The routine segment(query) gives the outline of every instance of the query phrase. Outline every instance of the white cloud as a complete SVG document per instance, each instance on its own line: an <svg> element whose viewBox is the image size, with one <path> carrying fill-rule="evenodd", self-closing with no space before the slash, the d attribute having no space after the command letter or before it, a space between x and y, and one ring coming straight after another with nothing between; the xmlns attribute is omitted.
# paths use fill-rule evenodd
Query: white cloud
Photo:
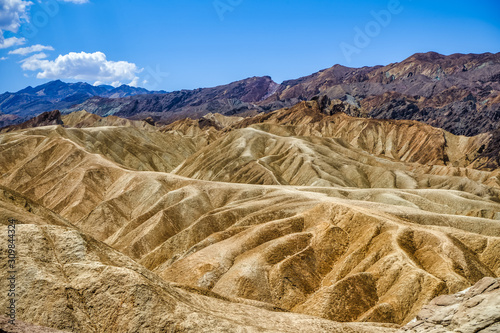
<svg viewBox="0 0 500 333"><path fill-rule="evenodd" d="M7 60L9 58L5 57L1 57L0 60L1 61Z"/></svg>
<svg viewBox="0 0 500 333"><path fill-rule="evenodd" d="M5 40L1 34L0 35L0 49L10 48L10 47L18 45L23 45L26 41L26 39L24 38L19 38L15 37L5 38ZM1 33L1 29L0 31Z"/></svg>
<svg viewBox="0 0 500 333"><path fill-rule="evenodd" d="M36 54L22 61L21 69L29 71L39 71L36 78L45 79L70 79L86 81L99 81L99 83L110 83L114 86L120 86L123 81L137 85L138 79L137 74L142 71L135 64L124 61L108 61L105 54L101 52L90 53L82 52L78 53L72 52L65 55L60 55L53 61L45 59L47 55L43 53Z"/></svg>
<svg viewBox="0 0 500 333"><path fill-rule="evenodd" d="M46 50L52 51L55 49L51 46L46 46L39 44L38 44L31 46L17 49L9 52L8 54L26 55L31 53L40 52Z"/></svg>
<svg viewBox="0 0 500 333"><path fill-rule="evenodd" d="M13 33L17 33L23 22L30 22L29 10L33 3L32 1L24 0L0 0L0 49L8 48L13 46L25 44L25 39L13 37L9 38L4 38L4 32L9 31ZM60 1L79 4L88 3L90 0L57 0ZM38 2L42 2L42 0L37 0Z"/></svg>
<svg viewBox="0 0 500 333"><path fill-rule="evenodd" d="M19 0L0 0L0 48L6 48L11 47L16 45L20 45L24 44L25 40L24 38L18 38L14 37L8 38L3 38L4 31L8 31L16 33L19 29L23 20L29 22L28 11L29 7L33 4L29 1Z"/></svg>
<svg viewBox="0 0 500 333"><path fill-rule="evenodd" d="M31 61L43 59L47 58L47 55L45 53L41 52L33 55L23 60L21 60L21 63L29 62Z"/></svg>
<svg viewBox="0 0 500 333"><path fill-rule="evenodd" d="M139 81L139 77L136 76L130 83L128 83L129 86L134 87L138 87Z"/></svg>
<svg viewBox="0 0 500 333"><path fill-rule="evenodd" d="M33 3L29 1L19 0L0 0L0 30L15 32L17 32L21 24L21 20L29 21L28 14L28 9Z"/></svg>

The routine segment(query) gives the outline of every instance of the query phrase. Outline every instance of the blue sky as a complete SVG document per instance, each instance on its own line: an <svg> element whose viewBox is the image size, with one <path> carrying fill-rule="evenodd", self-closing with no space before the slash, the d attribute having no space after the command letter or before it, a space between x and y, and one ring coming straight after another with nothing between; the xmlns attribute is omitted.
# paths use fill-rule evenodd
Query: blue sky
<svg viewBox="0 0 500 333"><path fill-rule="evenodd" d="M132 84L151 89L175 90L214 86L253 76L269 75L277 82L300 77L337 64L355 67L390 63L400 61L417 52L435 51L443 54L466 53L500 52L500 2L493 0L459 1L397 0L348 1L322 0L140 0L0 0L0 92L19 90L29 85L35 86L57 78L68 82L84 81L94 84Z"/></svg>

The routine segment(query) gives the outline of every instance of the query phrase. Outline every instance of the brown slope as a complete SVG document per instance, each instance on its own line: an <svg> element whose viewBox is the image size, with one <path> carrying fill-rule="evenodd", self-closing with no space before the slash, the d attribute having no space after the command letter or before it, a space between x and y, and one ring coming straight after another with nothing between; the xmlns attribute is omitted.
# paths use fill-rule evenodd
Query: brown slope
<svg viewBox="0 0 500 333"><path fill-rule="evenodd" d="M99 115L89 113L83 110L64 115L60 118L65 126L65 127L78 128L98 127L107 126L133 127L138 128L142 128L151 130L155 127L145 121L135 121L122 118L114 116L103 117L97 116Z"/></svg>
<svg viewBox="0 0 500 333"><path fill-rule="evenodd" d="M12 156L2 171L2 183L43 204L68 219L84 231L143 263L167 280L216 291L232 298L242 297L250 300L267 302L275 306L337 320L405 322L411 319L422 306L436 295L468 286L484 276L498 276L499 205L482 197L449 190L398 190L288 187L204 182L156 172L139 172L124 168L98 155L82 151L74 142L68 141L66 149L50 150L42 148L60 140L53 132L58 128L47 128L39 148L25 151L34 163L26 163L22 154ZM353 300L367 297L367 301L357 304L345 315L345 306ZM23 144L20 132L4 136L19 142L18 151ZM344 147L343 153L358 158L363 154ZM340 300L334 295L342 295L345 288L351 290L349 296ZM301 147L297 138L290 138L286 143ZM78 151L82 158L68 158L70 151ZM356 288L361 283L366 287Z"/></svg>
<svg viewBox="0 0 500 333"><path fill-rule="evenodd" d="M275 332L393 332L394 330L373 325L342 324L302 315L268 311L225 298L212 293L204 293L213 297L204 296L201 292L189 292L164 282L155 275L129 258L71 226L54 225L44 217L54 214L33 203L28 207L16 204L21 201L30 202L18 193L3 188L0 197L0 214L18 219L16 249L19 259L16 264L16 283L17 287L16 310L17 319L66 331L79 332L232 332L240 330L251 330ZM2 266L0 288L6 291L7 284L6 253L1 251L0 256ZM0 226L0 238L5 244L7 232L7 221L2 218ZM0 303L5 309L8 300L2 297ZM26 326L20 323L20 329Z"/></svg>
<svg viewBox="0 0 500 333"><path fill-rule="evenodd" d="M9 157L13 156L36 169L41 162L35 157L32 161L31 148L38 152L43 151L52 152L58 150L65 153L65 158L81 158L86 154L100 154L121 165L135 170L146 171L170 171L205 144L201 141L176 133L162 133L158 131L142 130L137 128L108 126L82 129L65 128L58 126L46 127L26 130L25 132L13 132L2 137L3 150L1 157L5 159L5 163L10 164Z"/></svg>
<svg viewBox="0 0 500 333"><path fill-rule="evenodd" d="M480 152L480 157L484 158L485 162L485 168L497 168L500 164L500 126L497 130L492 133L492 137L488 145Z"/></svg>
<svg viewBox="0 0 500 333"><path fill-rule="evenodd" d="M461 166L466 167L472 164L481 165L481 160L475 161L488 144L491 138L491 134L485 134L470 138L455 136L445 131L414 121L402 121L380 120L350 117L344 113L349 113L351 106L337 100L331 101L327 98L323 98L309 102L302 102L291 108L286 108L267 114L246 119L234 125L233 128L243 128L256 124L270 124L286 126L291 130L294 136L312 136L337 138L364 150L371 154L384 156L405 162L416 162L421 164Z"/></svg>
<svg viewBox="0 0 500 333"><path fill-rule="evenodd" d="M188 118L176 121L160 128L161 132L178 132L186 136L199 138L203 137L207 138L212 142L222 134L220 131L242 121L245 118L239 117L230 117L219 114L212 114L210 113L196 120Z"/></svg>
<svg viewBox="0 0 500 333"><path fill-rule="evenodd" d="M339 65L336 65L330 68L322 70L309 76L307 76L294 80L284 81L280 86L276 92L267 99L259 104L266 104L272 101L303 100L308 100L322 92L326 91L334 87L340 88L342 85L348 82L361 82L367 79L366 75L378 67L351 68Z"/></svg>
<svg viewBox="0 0 500 333"><path fill-rule="evenodd" d="M420 75L431 78L440 77L444 77L454 75L466 75L481 67L488 63L498 63L500 58L500 54L485 53L483 54L454 54L447 56L434 52L417 53L400 62L381 67L370 73L368 76L370 80L374 80L389 73L389 76L394 76L394 78L388 77L386 83L402 78L409 78ZM475 75L480 75L478 71Z"/></svg>
<svg viewBox="0 0 500 333"><path fill-rule="evenodd" d="M491 191L493 197L497 197L499 184L498 171L483 171L467 168L483 161L477 158L491 136L483 135L472 138L458 137L426 125L411 121L384 121L353 118L341 113L326 115L316 101L301 103L290 109L284 109L252 118L248 118L237 124L228 133L193 155L175 170L175 174L198 179L217 181L262 184L326 186L418 188L438 188L465 189L483 195Z"/></svg>
<svg viewBox="0 0 500 333"><path fill-rule="evenodd" d="M412 103L410 98L400 99L385 105L392 105L394 110L381 104L371 109L370 115L377 118L410 119L424 121L429 124L445 129L455 134L474 135L492 130L496 128L500 119L498 99L500 88L498 79L500 68L500 54L456 54L445 56L431 52L423 54L416 54L400 63L392 64L379 69L371 74L374 78L378 77L392 81L388 86L389 90L396 91L405 95L417 97L419 103ZM397 105L404 101L408 104L406 108Z"/></svg>

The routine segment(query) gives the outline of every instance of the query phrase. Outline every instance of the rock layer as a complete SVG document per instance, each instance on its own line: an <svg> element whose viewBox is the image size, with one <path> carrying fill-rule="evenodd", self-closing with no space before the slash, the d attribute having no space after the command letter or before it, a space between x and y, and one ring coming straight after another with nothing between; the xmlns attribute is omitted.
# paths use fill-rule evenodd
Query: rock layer
<svg viewBox="0 0 500 333"><path fill-rule="evenodd" d="M402 332L415 333L423 332L438 333L454 332L471 333L477 332L484 333L492 333L500 331L500 280L492 278L484 278L472 287L453 295L443 295L434 299L419 312L418 316L401 330Z"/></svg>

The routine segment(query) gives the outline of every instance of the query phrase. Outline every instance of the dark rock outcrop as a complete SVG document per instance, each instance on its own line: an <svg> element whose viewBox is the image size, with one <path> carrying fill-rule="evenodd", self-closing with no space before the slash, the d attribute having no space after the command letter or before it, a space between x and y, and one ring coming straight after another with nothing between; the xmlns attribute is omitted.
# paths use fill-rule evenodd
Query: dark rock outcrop
<svg viewBox="0 0 500 333"><path fill-rule="evenodd" d="M0 133L10 132L22 129L37 127L53 125L62 125L63 123L59 110L53 110L55 111L45 112L36 117L33 118L23 123L18 125L14 125L10 126L0 129Z"/></svg>

